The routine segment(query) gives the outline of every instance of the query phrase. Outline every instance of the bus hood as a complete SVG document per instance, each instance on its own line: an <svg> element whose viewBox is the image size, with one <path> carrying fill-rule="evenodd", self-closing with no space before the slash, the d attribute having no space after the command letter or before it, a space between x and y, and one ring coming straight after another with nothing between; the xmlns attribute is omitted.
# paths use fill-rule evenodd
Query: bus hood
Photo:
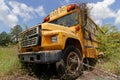
<svg viewBox="0 0 120 80"><path fill-rule="evenodd" d="M57 25L57 24L48 23L45 23L41 24L41 26L43 31L48 31L59 30L64 31L70 33L72 32L73 34L75 31L76 30L72 30L66 26Z"/></svg>

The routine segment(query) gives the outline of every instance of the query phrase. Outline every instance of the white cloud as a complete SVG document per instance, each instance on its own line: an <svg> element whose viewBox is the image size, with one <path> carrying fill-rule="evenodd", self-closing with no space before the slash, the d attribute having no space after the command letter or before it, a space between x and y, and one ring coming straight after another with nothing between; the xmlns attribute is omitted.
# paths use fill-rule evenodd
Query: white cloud
<svg viewBox="0 0 120 80"><path fill-rule="evenodd" d="M69 3L71 1L69 0L65 0L66 3Z"/></svg>
<svg viewBox="0 0 120 80"><path fill-rule="evenodd" d="M13 27L14 26L18 23L20 19L18 18L21 18L25 21L27 21L34 18L39 17L41 17L45 15L45 13L44 9L42 5L37 7L38 8L34 8L23 3L22 3L15 1L11 1L7 0L9 1L1 0L0 1L0 23L1 23L9 27Z"/></svg>
<svg viewBox="0 0 120 80"><path fill-rule="evenodd" d="M13 14L14 14L23 18L25 21L31 19L35 17L40 16L40 17L45 15L45 12L43 6L39 6L36 8L30 7L32 6L27 6L26 4L17 2L15 1L10 1L9 4L12 8L12 10Z"/></svg>
<svg viewBox="0 0 120 80"><path fill-rule="evenodd" d="M90 14L95 21L98 21L96 23L101 25L102 24L102 20L109 18L115 18L115 13L111 8L110 10L110 6L116 1L114 0L104 0L101 2L94 3L90 3L89 2L88 7L92 7L91 13ZM99 22L100 22L100 23L99 24Z"/></svg>
<svg viewBox="0 0 120 80"><path fill-rule="evenodd" d="M36 9L35 10L38 14L40 16L45 16L45 14L43 6L40 6Z"/></svg>
<svg viewBox="0 0 120 80"><path fill-rule="evenodd" d="M5 0L0 0L0 19L1 23L5 24L9 26L12 26L16 24L18 20L16 16L15 15L10 13L10 9L9 8L4 1Z"/></svg>
<svg viewBox="0 0 120 80"><path fill-rule="evenodd" d="M17 16L13 14L8 14L6 17L5 23L9 26L12 27L17 24L18 20Z"/></svg>
<svg viewBox="0 0 120 80"><path fill-rule="evenodd" d="M116 17L115 24L120 24L120 10L118 10L117 14L116 12Z"/></svg>

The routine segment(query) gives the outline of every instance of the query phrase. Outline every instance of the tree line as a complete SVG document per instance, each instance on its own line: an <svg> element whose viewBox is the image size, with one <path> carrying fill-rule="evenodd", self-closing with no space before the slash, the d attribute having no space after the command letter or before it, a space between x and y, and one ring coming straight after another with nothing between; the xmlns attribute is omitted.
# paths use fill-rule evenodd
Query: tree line
<svg viewBox="0 0 120 80"><path fill-rule="evenodd" d="M11 29L10 33L7 33L4 31L0 33L0 46L7 46L12 45L18 43L18 40L19 34L22 30L22 27L19 25L17 25L12 28Z"/></svg>
<svg viewBox="0 0 120 80"><path fill-rule="evenodd" d="M102 50L105 54L105 56L109 58L110 56L120 53L120 32L117 28L117 27L110 24L107 24L105 25L101 27L100 26L101 30L105 33L99 33L98 35L98 39L100 43L101 43L99 47L101 52Z"/></svg>

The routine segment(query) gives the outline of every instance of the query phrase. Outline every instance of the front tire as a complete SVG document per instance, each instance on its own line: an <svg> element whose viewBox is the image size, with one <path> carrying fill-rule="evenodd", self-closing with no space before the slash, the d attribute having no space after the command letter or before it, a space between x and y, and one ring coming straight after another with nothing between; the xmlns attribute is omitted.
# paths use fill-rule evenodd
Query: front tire
<svg viewBox="0 0 120 80"><path fill-rule="evenodd" d="M82 56L80 50L74 46L70 45L72 46L65 47L67 48L63 51L63 61L62 66L63 64L65 65L61 67L61 70L59 71L63 71L64 69L64 72L62 72L68 75L71 75L75 77L78 77L81 73L82 75L82 67L83 69L82 64Z"/></svg>

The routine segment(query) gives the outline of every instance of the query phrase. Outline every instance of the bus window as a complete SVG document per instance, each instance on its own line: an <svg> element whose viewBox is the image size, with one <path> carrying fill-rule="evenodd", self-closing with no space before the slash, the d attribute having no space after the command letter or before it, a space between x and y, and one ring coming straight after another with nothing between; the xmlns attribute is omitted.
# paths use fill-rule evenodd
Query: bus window
<svg viewBox="0 0 120 80"><path fill-rule="evenodd" d="M72 26L77 25L79 20L78 19L78 13L76 12L74 13L72 13L62 17L50 22L51 23L52 23L64 26L68 26L68 27Z"/></svg>

